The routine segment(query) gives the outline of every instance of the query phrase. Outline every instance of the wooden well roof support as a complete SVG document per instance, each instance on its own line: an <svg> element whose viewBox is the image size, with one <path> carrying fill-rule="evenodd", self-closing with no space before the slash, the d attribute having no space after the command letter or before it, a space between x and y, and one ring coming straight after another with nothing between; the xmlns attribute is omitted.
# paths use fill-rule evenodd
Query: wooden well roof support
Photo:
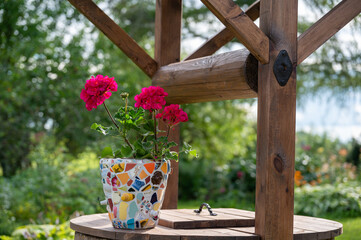
<svg viewBox="0 0 361 240"><path fill-rule="evenodd" d="M258 81L258 110L257 133L256 191L256 206L255 228L256 234L260 235L262 240L273 240L277 239L288 240L293 239L294 186L295 139L296 88L297 44L297 24L298 0L262 0L260 8L260 28L269 38L269 52L270 60L268 64L259 64ZM280 86L273 73L273 69L276 58L281 50L286 50L290 57L293 67L292 75L285 86Z"/></svg>
<svg viewBox="0 0 361 240"><path fill-rule="evenodd" d="M208 56L213 54L222 47L233 39L235 36L233 32L227 28L224 28L219 32L207 41L191 54L183 60L189 60L206 56ZM252 4L245 12L249 18L253 21L254 21L259 18L259 14L260 0L258 0Z"/></svg>
<svg viewBox="0 0 361 240"><path fill-rule="evenodd" d="M177 103L181 104L190 103L225 100L247 98L255 98L258 94L249 86L257 86L257 75L258 63L256 59L251 55L247 49L243 49L211 56L204 57L163 66L156 73L153 78L153 84L164 88L169 95L166 99L168 103Z"/></svg>
<svg viewBox="0 0 361 240"><path fill-rule="evenodd" d="M237 39L263 64L268 63L269 59L269 51L268 38L242 10L239 6L234 3L233 0L201 0L226 27L232 31Z"/></svg>
<svg viewBox="0 0 361 240"><path fill-rule="evenodd" d="M162 66L181 61L180 60L181 27L182 13L182 0L156 0L155 39L155 59L160 67ZM172 167L173 171L168 178L167 189L162 209L176 209L178 201L178 185L179 167L178 162L172 160ZM170 141L175 141L178 145L174 150L179 151L179 143L180 131L179 125L174 127L169 136ZM161 120L158 125L160 129L166 130L166 127ZM155 85L153 81L151 85ZM172 79L167 80L172 82Z"/></svg>
<svg viewBox="0 0 361 240"><path fill-rule="evenodd" d="M343 0L319 20L303 33L298 39L298 64L302 63L306 58L316 50L325 42L341 29L361 12L361 0Z"/></svg>
<svg viewBox="0 0 361 240"><path fill-rule="evenodd" d="M157 70L157 65L156 61L145 52L133 39L106 14L91 0L68 0L72 5L86 17L100 30L119 48L146 74L151 78Z"/></svg>

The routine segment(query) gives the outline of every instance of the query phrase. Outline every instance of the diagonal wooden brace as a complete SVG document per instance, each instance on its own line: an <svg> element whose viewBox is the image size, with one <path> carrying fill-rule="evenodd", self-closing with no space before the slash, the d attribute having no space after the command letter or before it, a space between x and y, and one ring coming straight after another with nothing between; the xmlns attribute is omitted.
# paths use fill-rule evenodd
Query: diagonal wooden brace
<svg viewBox="0 0 361 240"><path fill-rule="evenodd" d="M106 14L91 0L67 0L75 7L86 17L100 30L120 49L146 74L151 78L157 70L157 65L156 61L145 52L133 39Z"/></svg>
<svg viewBox="0 0 361 240"><path fill-rule="evenodd" d="M315 51L321 46L330 38L335 34L354 18L361 12L361 4L360 0L344 0L336 6L329 12L314 24L301 35L298 39L298 58L297 63L299 64L303 62L307 57Z"/></svg>
<svg viewBox="0 0 361 240"><path fill-rule="evenodd" d="M202 57L208 56L213 54L222 47L233 39L234 39L235 36L232 31L227 28L224 28L219 32L207 41L191 54L187 57L184 60L184 61ZM260 0L258 0L252 4L245 12L250 18L253 22L254 21L259 18L260 4Z"/></svg>
<svg viewBox="0 0 361 240"><path fill-rule="evenodd" d="M242 10L242 9L231 0L202 0L209 10L213 12L218 19L229 29L233 32L235 36L263 65L269 62L269 39Z"/></svg>

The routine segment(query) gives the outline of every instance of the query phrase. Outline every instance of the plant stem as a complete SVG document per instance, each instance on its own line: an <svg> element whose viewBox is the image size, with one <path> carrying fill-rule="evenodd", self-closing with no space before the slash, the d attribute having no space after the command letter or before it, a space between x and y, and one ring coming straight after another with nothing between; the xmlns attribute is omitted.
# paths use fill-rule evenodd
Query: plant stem
<svg viewBox="0 0 361 240"><path fill-rule="evenodd" d="M167 139L168 139L171 127L168 125L167 132Z"/></svg>
<svg viewBox="0 0 361 240"><path fill-rule="evenodd" d="M119 127L116 123L114 119L109 111L109 110L106 105L104 101L103 103L104 107L105 107L106 111L113 123L116 127L120 133L120 129ZM133 147L132 146L128 140L125 135L125 133L123 133L123 137L128 146L133 150Z"/></svg>
<svg viewBox="0 0 361 240"><path fill-rule="evenodd" d="M155 153L159 152L158 151L157 138L157 126L156 122L157 124L156 119L156 113L155 109L152 113L154 121L154 129L155 145Z"/></svg>
<svg viewBox="0 0 361 240"><path fill-rule="evenodd" d="M128 146L133 150L134 150L132 146L124 134L123 137Z"/></svg>
<svg viewBox="0 0 361 240"><path fill-rule="evenodd" d="M127 113L128 97L126 97L125 100L125 113Z"/></svg>
<svg viewBox="0 0 361 240"><path fill-rule="evenodd" d="M104 101L103 104L107 112L107 113L109 116L111 120L118 130L119 130L119 127L116 123L114 119L108 109Z"/></svg>

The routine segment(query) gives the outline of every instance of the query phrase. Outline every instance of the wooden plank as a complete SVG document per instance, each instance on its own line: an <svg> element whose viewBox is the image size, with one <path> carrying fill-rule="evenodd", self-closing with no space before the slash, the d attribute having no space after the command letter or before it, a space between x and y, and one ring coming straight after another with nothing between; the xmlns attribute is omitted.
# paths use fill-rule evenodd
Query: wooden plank
<svg viewBox="0 0 361 240"><path fill-rule="evenodd" d="M270 39L270 60L268 64L263 65L259 64L258 93L257 149L256 178L256 204L255 233L265 240L272 239L278 239L289 240L293 239L294 180L295 142L296 85L297 41L297 0L271 0L267 1L261 1L260 14L260 28ZM276 58L281 50L287 50L294 68L291 76L286 85L282 87L278 83L273 72L273 68Z"/></svg>
<svg viewBox="0 0 361 240"><path fill-rule="evenodd" d="M298 59L297 63L300 64L311 54L319 48L324 43L341 29L361 12L361 5L360 0L344 0L336 6L319 20L303 33L302 33L298 39Z"/></svg>
<svg viewBox="0 0 361 240"><path fill-rule="evenodd" d="M175 103L179 104L200 102L226 100L244 98L252 98L257 97L257 93L250 88L249 83L252 82L257 86L257 61L247 61L248 56L250 56L248 51L244 49L201 58L168 65L160 68L158 72L154 75L152 84L163 87L169 95L166 99L167 103Z"/></svg>
<svg viewBox="0 0 361 240"><path fill-rule="evenodd" d="M194 210L188 209L179 209L177 210L162 210L159 224L163 226L170 227L176 229L183 229L206 228L216 228L233 227L237 226L239 227L254 226L254 218L251 218L243 216L234 215L227 213L223 213L217 209L213 209L217 214L217 216L210 216L207 210L198 214L194 213Z"/></svg>
<svg viewBox="0 0 361 240"><path fill-rule="evenodd" d="M225 28L222 30L214 36L207 41L191 54L187 57L184 60L184 61L202 57L212 55L222 47L229 42L235 37L232 31L227 28ZM259 14L260 0L258 0L252 4L245 12L253 22L254 21L259 17Z"/></svg>
<svg viewBox="0 0 361 240"><path fill-rule="evenodd" d="M235 36L262 64L268 63L269 59L269 39L238 6L231 0L201 0L215 15L225 26L233 32Z"/></svg>
<svg viewBox="0 0 361 240"><path fill-rule="evenodd" d="M107 15L91 0L67 0L86 17L100 30L120 49L146 74L151 78L157 70L157 65L156 61L145 52L132 38Z"/></svg>
<svg viewBox="0 0 361 240"><path fill-rule="evenodd" d="M182 15L182 0L157 0L156 3L155 36L155 59L160 67L172 63L181 61L180 60L181 23ZM164 201L162 208L165 209L172 209L177 208L178 198L178 187L179 165L177 161L172 161L172 167L173 171L168 179L168 183ZM179 126L174 127L169 136L169 140L177 143L178 146L172 149L179 152L179 138L180 130ZM162 130L166 130L167 126L160 120L159 128ZM153 81L152 81L152 85L156 85Z"/></svg>
<svg viewBox="0 0 361 240"><path fill-rule="evenodd" d="M240 216L254 219L255 217L255 212L251 211L237 209L231 208L215 208L214 211L217 212L226 213L230 215Z"/></svg>

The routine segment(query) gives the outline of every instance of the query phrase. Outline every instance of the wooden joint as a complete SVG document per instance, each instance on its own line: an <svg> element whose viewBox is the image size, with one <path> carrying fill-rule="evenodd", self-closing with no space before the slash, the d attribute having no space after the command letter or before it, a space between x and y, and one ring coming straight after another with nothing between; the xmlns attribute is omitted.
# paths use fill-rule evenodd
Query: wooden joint
<svg viewBox="0 0 361 240"><path fill-rule="evenodd" d="M249 54L246 60L245 69L245 78L248 85L254 92L258 93L258 60L251 54Z"/></svg>
<svg viewBox="0 0 361 240"><path fill-rule="evenodd" d="M232 31L236 38L263 64L267 64L269 61L269 39L258 27L247 14L244 13L241 8L237 5L231 0L201 0L207 7L228 29Z"/></svg>

